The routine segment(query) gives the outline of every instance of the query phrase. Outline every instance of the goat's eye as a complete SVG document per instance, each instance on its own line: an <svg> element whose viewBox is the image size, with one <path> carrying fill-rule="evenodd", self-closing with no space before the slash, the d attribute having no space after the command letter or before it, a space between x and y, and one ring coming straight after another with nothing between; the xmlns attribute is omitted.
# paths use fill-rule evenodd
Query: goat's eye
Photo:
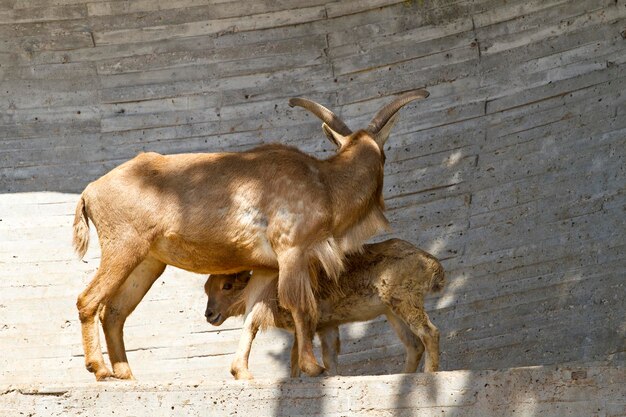
<svg viewBox="0 0 626 417"><path fill-rule="evenodd" d="M224 284L222 289L225 290L231 290L232 288L232 284L230 283L226 283Z"/></svg>

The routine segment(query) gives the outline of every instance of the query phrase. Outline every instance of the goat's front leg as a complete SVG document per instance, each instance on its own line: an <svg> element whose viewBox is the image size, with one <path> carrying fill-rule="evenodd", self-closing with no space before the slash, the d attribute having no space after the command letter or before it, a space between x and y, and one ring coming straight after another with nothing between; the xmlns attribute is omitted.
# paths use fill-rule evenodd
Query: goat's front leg
<svg viewBox="0 0 626 417"><path fill-rule="evenodd" d="M231 373L237 380L244 379L254 379L248 369L248 362L252 344L257 332L263 323L268 324L268 320L273 323L273 313L267 302L268 295L267 291L276 279L276 271L271 271L255 270L250 280L247 285L246 312L242 334L235 357L231 365Z"/></svg>
<svg viewBox="0 0 626 417"><path fill-rule="evenodd" d="M299 365L301 370L309 376L319 376L325 369L318 364L314 355L312 341L315 331L317 311L317 304L312 290L307 258L301 250L292 248L278 254L279 269L278 292L280 303L290 311L294 320L295 332L298 342Z"/></svg>
<svg viewBox="0 0 626 417"><path fill-rule="evenodd" d="M296 336L298 340L299 367L303 372L312 377L318 376L326 369L318 364L314 354L312 341L314 334L315 325L311 317L302 310L298 309L292 312L296 330Z"/></svg>
<svg viewBox="0 0 626 417"><path fill-rule="evenodd" d="M236 380L253 379L253 377L248 368L248 362L252 344L259 327L254 313L260 308L260 302L252 309L251 313L246 316L241 337L239 341L238 348L231 366L231 373L235 378Z"/></svg>

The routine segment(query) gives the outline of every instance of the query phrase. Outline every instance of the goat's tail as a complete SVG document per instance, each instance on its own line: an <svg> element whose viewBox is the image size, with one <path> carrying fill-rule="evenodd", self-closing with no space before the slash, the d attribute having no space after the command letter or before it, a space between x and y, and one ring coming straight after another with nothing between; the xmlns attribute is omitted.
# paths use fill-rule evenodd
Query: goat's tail
<svg viewBox="0 0 626 417"><path fill-rule="evenodd" d="M434 260L434 264L432 269L433 273L430 284L429 292L434 292L432 293L440 292L444 288L445 282L445 272L442 266L438 260Z"/></svg>
<svg viewBox="0 0 626 417"><path fill-rule="evenodd" d="M82 194L76 208L73 226L73 244L75 251L79 257L79 260L83 258L88 248L89 242L89 226L88 217L85 208L85 202L84 197Z"/></svg>

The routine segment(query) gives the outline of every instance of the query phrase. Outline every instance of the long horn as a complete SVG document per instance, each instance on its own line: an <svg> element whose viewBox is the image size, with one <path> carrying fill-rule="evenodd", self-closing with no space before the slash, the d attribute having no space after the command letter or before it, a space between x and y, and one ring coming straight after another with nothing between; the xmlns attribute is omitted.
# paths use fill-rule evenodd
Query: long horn
<svg viewBox="0 0 626 417"><path fill-rule="evenodd" d="M388 104L379 110L366 129L369 133L377 134L382 128L391 118L399 110L404 106L413 100L427 98L430 93L422 89L410 91L399 96L392 102Z"/></svg>
<svg viewBox="0 0 626 417"><path fill-rule="evenodd" d="M289 104L291 107L298 106L305 108L314 114L334 130L344 136L349 136L352 132L342 120L331 111L325 107L317 103L307 99L298 97L289 99Z"/></svg>

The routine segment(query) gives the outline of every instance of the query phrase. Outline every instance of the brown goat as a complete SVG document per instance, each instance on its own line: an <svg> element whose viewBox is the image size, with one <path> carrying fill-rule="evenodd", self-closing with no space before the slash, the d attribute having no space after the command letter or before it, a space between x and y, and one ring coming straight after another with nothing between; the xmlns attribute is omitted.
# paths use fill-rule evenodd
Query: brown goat
<svg viewBox="0 0 626 417"><path fill-rule="evenodd" d="M319 375L324 369L316 363L312 348L316 307L313 292L318 280L308 272L319 264L331 279L342 272L344 254L359 249L365 240L387 226L382 199L384 153L383 149L398 110L410 101L428 96L427 91L417 90L402 95L380 110L366 129L353 132L329 110L306 99L291 99L290 104L304 107L322 119L324 132L339 148L337 154L326 160L319 160L291 147L273 144L238 153L208 153L167 155L146 152L119 166L87 186L78 202L74 222L74 246L81 257L86 253L89 237L89 218L97 229L101 250L101 264L95 276L77 300L86 366L99 380L109 377L132 379L123 341L123 323L168 264L197 273L233 273L244 270L269 268L279 270L278 289L280 303L292 313L299 342L299 367L310 376ZM99 341L97 316L102 322L113 373L105 365Z"/></svg>
<svg viewBox="0 0 626 417"><path fill-rule="evenodd" d="M427 354L424 367L425 372L437 372L439 361L439 332L429 319L424 309L424 297L426 293L442 290L445 280L443 268L436 258L403 240L392 239L380 243L365 245L362 253L351 254L347 257L346 270L337 281L323 280L316 294L319 318L316 330L321 341L324 364L331 373L336 373L339 347L338 325L350 322L367 321L384 314L406 348L405 373L415 372L425 348ZM269 296L262 297L263 301L256 303L246 318L240 346L231 367L231 373L238 379L248 379L252 377L248 370L248 359L252 342L259 328L273 326L293 331L294 323L288 311L279 307L276 301L277 285L275 279L272 285L265 288ZM204 288L208 298L205 315L209 323L219 327L228 317L244 314L251 291L247 286L251 276L248 271L235 274L209 276ZM296 336L291 356L291 376L299 376L297 340Z"/></svg>

